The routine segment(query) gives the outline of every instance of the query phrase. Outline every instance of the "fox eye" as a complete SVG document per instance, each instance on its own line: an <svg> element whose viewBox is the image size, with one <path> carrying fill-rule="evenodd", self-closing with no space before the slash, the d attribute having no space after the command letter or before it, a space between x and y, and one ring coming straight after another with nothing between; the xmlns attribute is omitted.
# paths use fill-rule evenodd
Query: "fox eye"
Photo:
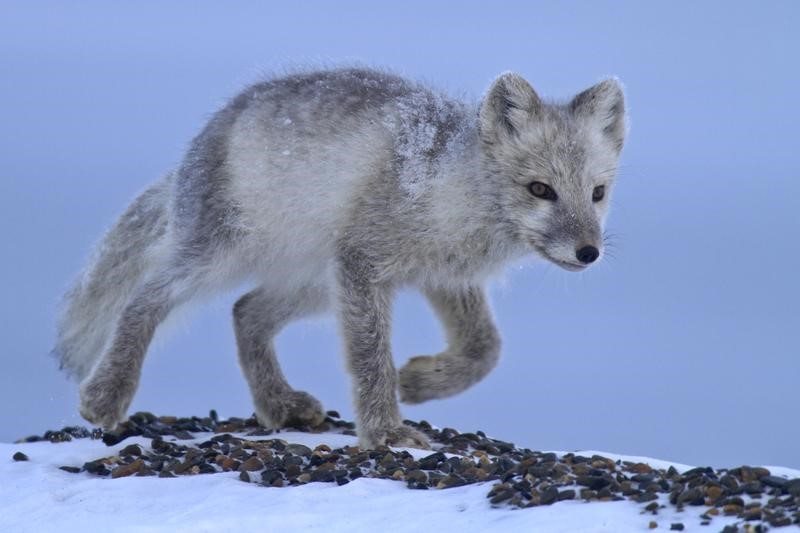
<svg viewBox="0 0 800 533"><path fill-rule="evenodd" d="M605 188L604 184L599 186L595 187L592 194L592 198L593 202L597 202L601 201L604 197L605 193Z"/></svg>
<svg viewBox="0 0 800 533"><path fill-rule="evenodd" d="M547 200L554 201L558 198L554 190L550 186L546 184L541 182L536 181L531 183L528 187L529 192L535 197Z"/></svg>

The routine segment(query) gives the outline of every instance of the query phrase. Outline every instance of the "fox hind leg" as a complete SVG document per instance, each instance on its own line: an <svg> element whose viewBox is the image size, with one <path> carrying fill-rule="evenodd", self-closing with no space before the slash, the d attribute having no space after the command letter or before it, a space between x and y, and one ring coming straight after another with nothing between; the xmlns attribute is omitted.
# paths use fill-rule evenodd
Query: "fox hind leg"
<svg viewBox="0 0 800 533"><path fill-rule="evenodd" d="M114 336L109 349L101 356L89 375L80 385L80 413L86 420L108 429L113 428L124 419L128 408L137 389L146 352L157 326L181 300L176 290L177 286L187 287L184 278L164 273L145 283L136 290L119 318Z"/></svg>
<svg viewBox="0 0 800 533"><path fill-rule="evenodd" d="M399 385L401 402L413 404L457 394L476 383L486 376L496 364L500 350L500 339L492 318L484 291L481 287L467 287L459 289L426 289L425 293L445 327L448 345L445 351L435 356L419 356L411 358L399 372Z"/></svg>
<svg viewBox="0 0 800 533"><path fill-rule="evenodd" d="M274 347L273 338L291 320L323 310L327 302L327 296L323 290L307 288L285 295L275 294L262 287L245 294L237 301L233 309L234 325L237 342L239 362L250 388L259 422L266 427L277 428L288 426L319 425L325 418L325 413L320 402L308 393L295 390L288 384L279 366Z"/></svg>

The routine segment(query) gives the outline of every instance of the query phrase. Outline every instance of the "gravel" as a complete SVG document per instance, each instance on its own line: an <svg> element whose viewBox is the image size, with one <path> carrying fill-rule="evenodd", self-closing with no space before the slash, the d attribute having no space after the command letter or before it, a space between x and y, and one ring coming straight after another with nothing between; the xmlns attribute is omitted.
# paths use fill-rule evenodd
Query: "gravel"
<svg viewBox="0 0 800 533"><path fill-rule="evenodd" d="M657 469L644 463L615 460L598 455L587 456L535 451L485 436L484 432L461 433L452 428L436 429L426 422L404 422L428 435L435 451L417 460L409 452L380 447L367 451L351 445L335 449L323 444L314 448L282 440L279 432L261 428L254 417L219 420L214 410L207 417L182 418L137 412L112 433L72 426L26 438L19 442L64 442L79 438L100 439L111 447L134 435L151 439L149 447L131 444L122 448L116 456L99 458L81 465L62 465L65 472L83 472L106 477L150 476L169 477L238 471L241 481L273 487L289 487L315 482L344 484L361 477L393 479L415 490L445 489L480 482L494 481L486 496L492 506L530 507L557 504L563 500L606 501L631 500L641 504L643 514L655 516L666 506L659 499L680 510L688 506L705 507L700 524L712 526L715 516L736 516L737 523L723 528L726 532L763 530L767 527L800 525L800 480L774 476L765 468L744 466L728 469L694 468L681 474L675 468ZM327 432L355 435L354 423L342 420L336 411L330 411L321 426L288 429L318 433ZM215 433L210 439L198 443L193 433ZM683 531L684 523L672 523L669 529ZM18 451L12 459L23 462L28 458ZM651 520L648 527L657 527L657 520Z"/></svg>

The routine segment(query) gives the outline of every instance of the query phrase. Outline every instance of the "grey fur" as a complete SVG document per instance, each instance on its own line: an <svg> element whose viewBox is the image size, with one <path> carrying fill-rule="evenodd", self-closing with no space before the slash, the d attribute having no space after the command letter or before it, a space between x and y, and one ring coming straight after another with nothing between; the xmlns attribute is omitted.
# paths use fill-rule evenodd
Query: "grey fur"
<svg viewBox="0 0 800 533"><path fill-rule="evenodd" d="M586 267L575 259L576 249L589 244L602 250L602 228L625 130L623 94L616 80L605 80L564 105L543 102L524 79L512 73L499 77L479 104L467 104L389 73L363 69L339 69L290 75L250 86L216 114L193 142L179 169L141 195L104 239L88 272L67 295L56 348L63 366L81 378L81 413L92 422L111 427L122 420L135 392L147 347L156 328L175 306L252 279L259 286L235 304L234 319L240 363L251 390L259 421L268 426L318 422L324 414L317 399L288 385L278 365L272 339L290 320L336 307L353 385L361 445L389 444L427 447L425 438L402 423L396 396L411 404L458 393L483 378L497 363L501 344L482 287L487 277L515 258L534 252L572 271ZM439 355L415 357L397 373L390 350L391 301L396 288L412 284L425 292L445 326L449 347ZM534 180L548 183L559 195L555 202L533 197L527 188ZM608 192L601 202L592 202L592 189L603 184Z"/></svg>

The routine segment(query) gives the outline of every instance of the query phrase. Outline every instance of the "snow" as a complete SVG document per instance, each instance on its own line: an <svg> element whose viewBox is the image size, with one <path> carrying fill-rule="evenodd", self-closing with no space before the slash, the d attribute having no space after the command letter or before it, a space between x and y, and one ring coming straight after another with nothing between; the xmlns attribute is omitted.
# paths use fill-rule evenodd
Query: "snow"
<svg viewBox="0 0 800 533"><path fill-rule="evenodd" d="M598 532L647 531L650 520L657 520L659 530L669 529L671 523L682 522L688 531L709 531L697 518L704 508L688 508L680 513L668 506L656 516L642 513L643 506L629 501L587 503L567 500L553 505L527 509L491 508L486 496L492 482L439 490L410 490L398 481L360 478L340 487L330 483L313 483L297 487L271 488L241 482L235 472L167 478L148 477L100 478L86 473L72 474L60 470L58 466L80 466L87 461L115 454L132 442L148 447L150 439L131 438L109 448L99 440L77 439L67 443L42 442L13 444L0 443L0 531L26 532L107 530L132 532L171 531L324 531L328 533L384 530L404 532L437 531L483 532L488 531ZM355 444L355 438L347 435L281 432L280 438L312 447L322 443L337 447ZM651 459L600 453L611 458L644 462L661 469L672 465L682 471L690 467ZM736 520L732 517L715 517L710 528L716 531ZM773 474L800 477L800 471L773 467ZM10 459L17 451L27 454L29 461L17 462ZM408 450L419 458L430 452ZM210 435L197 434L198 441L206 440Z"/></svg>

